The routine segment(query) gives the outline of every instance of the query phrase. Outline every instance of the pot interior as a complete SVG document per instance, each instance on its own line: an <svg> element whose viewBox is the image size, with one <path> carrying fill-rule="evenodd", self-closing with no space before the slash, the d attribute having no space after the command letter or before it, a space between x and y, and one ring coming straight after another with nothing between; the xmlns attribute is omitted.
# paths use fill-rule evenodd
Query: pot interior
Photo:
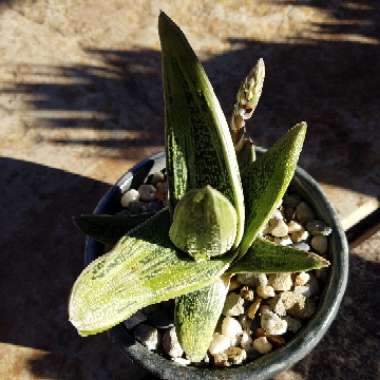
<svg viewBox="0 0 380 380"><path fill-rule="evenodd" d="M308 322L285 346L244 365L222 369L198 368L194 366L183 367L146 348L134 338L122 324L115 327L109 333L111 339L120 344L123 351L152 373L163 379L177 379L181 376L190 379L232 379L236 380L249 379L264 380L293 365L311 351L318 343L326 332L336 315L346 287L348 274L348 246L344 232L338 220L336 213L316 181L302 169L298 168L291 184L290 189L298 194L310 204L319 218L333 228L333 232L329 238L329 249L331 265L322 295L319 302L317 311ZM93 213L98 214L105 213L110 214L121 211L120 200L121 195L131 188L135 188L144 182L148 175L161 170L165 168L165 156L163 152L151 157L141 162L121 177L99 202ZM86 265L104 252L103 246L89 237L86 242L85 253L85 261ZM257 148L258 155L262 154L265 150Z"/></svg>

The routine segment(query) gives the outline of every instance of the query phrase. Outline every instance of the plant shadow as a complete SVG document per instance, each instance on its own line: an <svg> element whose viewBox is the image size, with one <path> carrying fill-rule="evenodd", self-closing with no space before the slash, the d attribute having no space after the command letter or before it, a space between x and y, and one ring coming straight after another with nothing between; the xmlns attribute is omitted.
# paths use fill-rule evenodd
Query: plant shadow
<svg viewBox="0 0 380 380"><path fill-rule="evenodd" d="M230 38L231 49L224 53L209 57L204 64L227 116L231 113L236 89L257 58L264 57L267 67L267 75L262 98L253 120L248 125L248 130L259 145L268 146L291 126L300 120L308 120L309 128L301 163L312 175L323 182L378 197L380 180L380 139L378 99L380 95L380 78L377 72L380 62L378 27L380 5L365 14L368 19L358 20L368 28L351 26L352 31L373 39L360 41L342 38L347 34L347 19L341 30L335 25L333 33L337 38L328 40L324 36L332 33L330 24L314 25L309 28L318 28L320 37L301 37L288 42L267 42L258 40ZM137 160L145 156L148 148L163 149L163 111L159 52L151 50L133 50L129 51L91 48L86 50L89 56L97 58L98 65L44 66L25 65L18 70L25 80L17 85L10 83L1 89L0 93L26 96L30 108L34 110L33 117L24 114L28 128L42 130L42 138L53 144L62 145L97 147L93 154ZM339 21L348 13L347 17L354 17L352 13L344 8L336 16ZM362 170L370 166L370 171Z"/></svg>
<svg viewBox="0 0 380 380"><path fill-rule="evenodd" d="M2 190L0 220L2 228L2 238L0 244L0 297L1 301L0 328L0 342L47 351L32 359L28 365L30 371L38 378L71 379L94 379L139 377L143 372L124 357L105 335L81 339L68 321L67 312L67 302L72 285L83 266L83 247L84 237L73 225L71 216L90 211L94 208L99 198L109 189L109 185L95 180L61 170L20 160L8 158L0 158L0 182ZM9 374L9 378L17 378L15 374ZM16 366L23 366L23 360Z"/></svg>

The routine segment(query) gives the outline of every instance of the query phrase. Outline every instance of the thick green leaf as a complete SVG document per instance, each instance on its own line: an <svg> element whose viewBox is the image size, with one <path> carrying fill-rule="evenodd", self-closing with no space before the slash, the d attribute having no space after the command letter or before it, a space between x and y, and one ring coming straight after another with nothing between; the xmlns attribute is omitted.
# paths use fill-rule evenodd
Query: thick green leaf
<svg viewBox="0 0 380 380"><path fill-rule="evenodd" d="M242 174L242 178L245 197L246 217L246 227L243 238L238 250L239 258L245 254L267 222L270 216L283 196L294 174L305 136L306 130L306 123L302 122L292 128L273 145L273 147L261 156L246 169Z"/></svg>
<svg viewBox="0 0 380 380"><path fill-rule="evenodd" d="M237 212L237 231L234 245L235 249L240 242L243 234L245 213L243 195L238 164L234 147L227 122L212 87L202 66L181 30L162 12L159 18L159 31L162 48L162 62L165 108L166 162L168 174L170 207L173 214L175 206L187 191L209 185L218 190L231 202ZM185 315L176 315L177 325L177 331L181 337L191 333L196 337L202 335L208 336L213 333L212 324L206 324L201 328L198 323L190 324L191 320L186 320L185 325L179 322ZM216 296L213 287L202 290L202 299L212 299ZM191 307L194 295L190 294L181 298L181 303L183 308ZM198 303L198 315L204 315L208 310L207 303ZM188 348L187 354L193 356ZM198 344L194 341L193 348ZM186 326L186 330L182 326Z"/></svg>
<svg viewBox="0 0 380 380"><path fill-rule="evenodd" d="M320 269L330 265L329 261L322 257L314 253L303 251L292 247L276 245L265 239L257 238L252 246L243 258L242 258L229 269L228 273L257 272L269 273L286 272L296 272L307 271L315 269Z"/></svg>
<svg viewBox="0 0 380 380"><path fill-rule="evenodd" d="M187 255L176 250L170 241L168 234L170 223L170 218L167 210L163 210L122 238L110 252L97 259L85 268L75 283L72 290L69 303L69 319L77 329L80 335L85 336L98 333L108 329L128 318L138 310L148 305L156 303L198 290L212 283L226 270L231 259L229 255L201 263L197 263Z"/></svg>
<svg viewBox="0 0 380 380"><path fill-rule="evenodd" d="M106 244L113 244L129 231L148 219L153 216L154 212L146 212L141 214L134 214L126 213L115 215L108 215L104 214L98 215L91 214L87 215L83 215L74 218L74 221L77 226L82 232L100 242Z"/></svg>
<svg viewBox="0 0 380 380"><path fill-rule="evenodd" d="M199 362L205 357L220 316L222 312L228 290L228 279L224 276L215 282L210 286L185 296L182 296L176 299L175 308L175 322L178 339L188 358L193 362Z"/></svg>
<svg viewBox="0 0 380 380"><path fill-rule="evenodd" d="M229 251L235 241L237 224L237 218L235 209L226 197L218 191L209 186L199 189L194 189L187 192L176 205L173 218L173 222L168 233L172 242L180 249L188 253L197 260L206 260L213 257L222 255Z"/></svg>
<svg viewBox="0 0 380 380"><path fill-rule="evenodd" d="M238 218L237 234L234 245L236 248L242 237L244 226L244 203L243 194L236 155L227 122L212 87L202 66L181 30L177 26L169 17L161 13L159 19L159 31L162 49L162 61L165 107L166 155L169 184L170 204L172 213L176 204L188 190L199 188L209 185L218 190L231 201L236 210Z"/></svg>

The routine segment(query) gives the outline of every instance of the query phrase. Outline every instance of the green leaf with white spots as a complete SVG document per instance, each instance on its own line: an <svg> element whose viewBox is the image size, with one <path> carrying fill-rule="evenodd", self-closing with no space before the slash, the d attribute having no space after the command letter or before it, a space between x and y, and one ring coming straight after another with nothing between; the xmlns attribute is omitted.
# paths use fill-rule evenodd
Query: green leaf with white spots
<svg viewBox="0 0 380 380"><path fill-rule="evenodd" d="M170 223L168 210L163 210L122 238L111 251L97 259L85 268L76 281L73 287L69 302L69 318L71 322L77 329L80 335L85 336L94 334L107 330L126 319L143 307L199 290L212 283L226 270L231 259L230 255L226 255L220 258L198 263L184 253L178 251L171 243L168 234Z"/></svg>
<svg viewBox="0 0 380 380"><path fill-rule="evenodd" d="M183 33L169 17L162 12L159 17L159 31L162 49L162 60L165 112L166 155L171 211L173 212L176 204L187 191L209 185L221 192L233 205L237 214L237 232L234 244L236 248L242 237L244 226L244 202L239 170L235 151L226 119L202 65L199 61Z"/></svg>
<svg viewBox="0 0 380 380"><path fill-rule="evenodd" d="M237 229L233 248L237 247L241 240L244 228L244 202L239 169L234 147L227 122L212 87L202 66L184 35L177 25L162 12L159 18L159 31L162 49L162 62L165 110L166 158L169 186L169 200L172 214L177 203L189 190L202 188L208 185L221 192L231 203L236 210L237 220ZM183 313L176 312L176 327L180 336L194 336L193 342L187 346L187 354L193 356L190 346L196 348L198 337L213 335L213 322L207 323L202 326L194 319L185 317ZM205 300L213 300L213 303L223 302L215 291L215 286L204 288L201 293L189 294L181 298L181 310L186 310L192 307L194 300L200 297L196 302L198 315L204 315L209 313L209 305ZM204 343L199 341L200 346L204 348Z"/></svg>
<svg viewBox="0 0 380 380"><path fill-rule="evenodd" d="M258 158L243 171L242 178L245 198L246 216L246 226L243 238L238 250L239 257L243 256L251 246L268 221L271 215L282 198L294 174L302 147L306 132L306 123L301 122L291 129L274 144L272 148Z"/></svg>
<svg viewBox="0 0 380 380"><path fill-rule="evenodd" d="M247 272L260 272L267 273L290 272L298 272L324 268L330 265L329 261L322 257L314 253L308 252L291 247L285 246L280 246L272 243L264 239L257 238L243 258L229 268L228 272L232 274Z"/></svg>
<svg viewBox="0 0 380 380"><path fill-rule="evenodd" d="M188 358L193 362L199 362L205 357L217 324L223 309L228 289L228 277L223 276L211 285L188 295L177 298L175 304L175 323L177 335L180 343Z"/></svg>

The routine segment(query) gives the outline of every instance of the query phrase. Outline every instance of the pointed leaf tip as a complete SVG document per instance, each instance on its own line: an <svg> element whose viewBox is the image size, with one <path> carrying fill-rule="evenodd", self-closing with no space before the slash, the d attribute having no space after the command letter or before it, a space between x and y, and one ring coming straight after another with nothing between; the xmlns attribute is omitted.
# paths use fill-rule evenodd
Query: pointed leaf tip
<svg viewBox="0 0 380 380"><path fill-rule="evenodd" d="M242 174L242 178L246 210L246 227L242 241L239 247L239 256L242 257L247 251L265 225L276 206L283 196L294 174L305 137L307 127L305 122L300 122L292 128L283 136L266 152L246 168Z"/></svg>
<svg viewBox="0 0 380 380"><path fill-rule="evenodd" d="M229 269L229 272L234 274L238 273L253 272L273 273L288 272L294 273L295 272L308 271L316 269L321 269L329 266L330 262L323 257L311 252L304 251L288 246L280 246L261 238L257 238L244 257Z"/></svg>

